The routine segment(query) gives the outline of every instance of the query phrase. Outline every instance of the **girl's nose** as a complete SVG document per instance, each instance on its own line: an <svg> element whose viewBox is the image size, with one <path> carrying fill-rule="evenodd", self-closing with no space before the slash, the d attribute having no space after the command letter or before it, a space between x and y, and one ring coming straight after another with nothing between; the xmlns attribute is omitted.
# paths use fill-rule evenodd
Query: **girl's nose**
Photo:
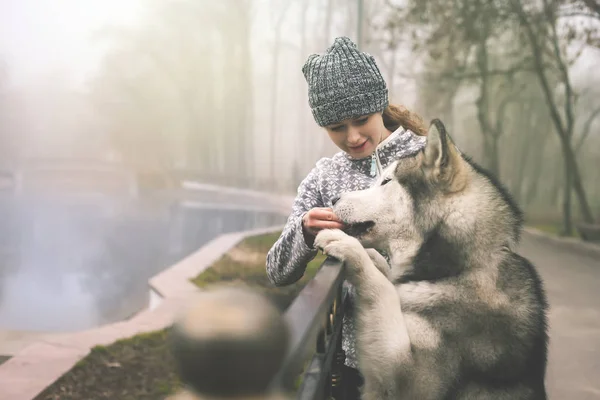
<svg viewBox="0 0 600 400"><path fill-rule="evenodd" d="M359 145L360 143L361 137L357 128L353 127L349 127L348 130L347 136L347 140L348 144L352 146L355 145Z"/></svg>

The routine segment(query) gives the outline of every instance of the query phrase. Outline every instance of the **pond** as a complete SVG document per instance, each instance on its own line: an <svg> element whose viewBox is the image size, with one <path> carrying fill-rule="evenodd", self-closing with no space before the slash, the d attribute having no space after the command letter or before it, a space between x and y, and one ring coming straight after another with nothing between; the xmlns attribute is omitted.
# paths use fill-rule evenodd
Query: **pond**
<svg viewBox="0 0 600 400"><path fill-rule="evenodd" d="M220 234L284 224L287 216L267 209L230 207L225 204L212 202L206 204L186 203L143 204L116 197L74 198L40 197L0 202L0 215L5 222L0 231L0 329L38 331L65 331L80 330L128 318L148 305L149 288L147 282L149 278L190 254Z"/></svg>

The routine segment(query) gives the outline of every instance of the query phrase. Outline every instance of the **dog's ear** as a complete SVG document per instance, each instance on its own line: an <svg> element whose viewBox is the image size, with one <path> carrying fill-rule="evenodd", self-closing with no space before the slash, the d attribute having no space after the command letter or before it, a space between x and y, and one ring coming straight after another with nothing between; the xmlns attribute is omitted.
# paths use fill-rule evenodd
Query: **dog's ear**
<svg viewBox="0 0 600 400"><path fill-rule="evenodd" d="M438 119L432 120L428 131L426 145L424 151L424 161L426 166L430 168L444 168L448 163L449 157L448 150L449 138L442 122Z"/></svg>
<svg viewBox="0 0 600 400"><path fill-rule="evenodd" d="M460 175L463 170L459 151L448 134L443 123L438 118L431 121L427 136L427 141L424 149L423 166L429 176L438 182L444 184L448 184L451 191L461 189L455 185L457 184L462 187L461 182L457 182L456 178Z"/></svg>

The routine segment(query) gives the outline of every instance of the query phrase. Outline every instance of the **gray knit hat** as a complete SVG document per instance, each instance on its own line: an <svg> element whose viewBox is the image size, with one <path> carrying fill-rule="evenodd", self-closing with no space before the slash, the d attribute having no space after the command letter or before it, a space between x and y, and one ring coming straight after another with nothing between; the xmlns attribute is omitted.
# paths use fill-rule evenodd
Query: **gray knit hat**
<svg viewBox="0 0 600 400"><path fill-rule="evenodd" d="M388 105L388 89L372 55L359 51L355 43L347 37L338 37L323 55L311 54L305 63L302 70L308 84L309 103L314 117L318 125L324 126L339 122L345 119L383 111Z"/></svg>

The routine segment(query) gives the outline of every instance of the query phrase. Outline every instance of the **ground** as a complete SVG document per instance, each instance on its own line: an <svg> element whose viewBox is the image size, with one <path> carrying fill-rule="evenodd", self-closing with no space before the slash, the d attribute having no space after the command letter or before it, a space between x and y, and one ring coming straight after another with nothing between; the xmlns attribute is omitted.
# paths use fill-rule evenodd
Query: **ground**
<svg viewBox="0 0 600 400"><path fill-rule="evenodd" d="M561 236L562 227L562 223L558 222L549 222L547 223L533 223L528 225L541 231L557 236ZM577 230L573 228L572 237L580 239L580 236Z"/></svg>
<svg viewBox="0 0 600 400"><path fill-rule="evenodd" d="M520 254L529 259L537 268L544 282L549 304L549 330L550 334L549 361L546 378L546 385L550 399L600 400L600 310L600 258L597 252L584 252L540 238L535 235L524 234L520 247Z"/></svg>
<svg viewBox="0 0 600 400"><path fill-rule="evenodd" d="M600 262L597 256L581 252L529 234L524 234L519 252L535 265L543 278L549 302L550 348L548 371L546 381L549 398L586 400L600 399L600 298L598 289L600 285ZM138 399L162 399L177 387L169 352L164 346L164 332L156 332L119 342L105 348L97 348L81 363L35 400L58 399L113 399L117 400ZM233 260L246 266L241 260L253 260L251 252L243 251L244 245L262 252L275 237L264 236L250 239L216 264L233 266ZM199 283L205 284L228 276L230 280L238 278L241 270L252 283L255 276L264 275L264 260L259 267L225 271L215 275L217 267L202 276ZM308 271L316 269L314 263Z"/></svg>
<svg viewBox="0 0 600 400"><path fill-rule="evenodd" d="M168 395L176 391L179 385L173 361L167 343L169 328L149 333L118 341L108 346L98 346L85 358L56 382L34 399L38 400L112 399L117 400L162 400ZM226 281L235 284L245 284L262 291L282 310L288 307L292 300L312 277L325 258L320 254L308 265L305 276L294 285L280 288L273 287L266 278L265 267L266 254L281 232L271 234L251 237L242 242L221 258L210 268L193 280L200 288L212 283Z"/></svg>

